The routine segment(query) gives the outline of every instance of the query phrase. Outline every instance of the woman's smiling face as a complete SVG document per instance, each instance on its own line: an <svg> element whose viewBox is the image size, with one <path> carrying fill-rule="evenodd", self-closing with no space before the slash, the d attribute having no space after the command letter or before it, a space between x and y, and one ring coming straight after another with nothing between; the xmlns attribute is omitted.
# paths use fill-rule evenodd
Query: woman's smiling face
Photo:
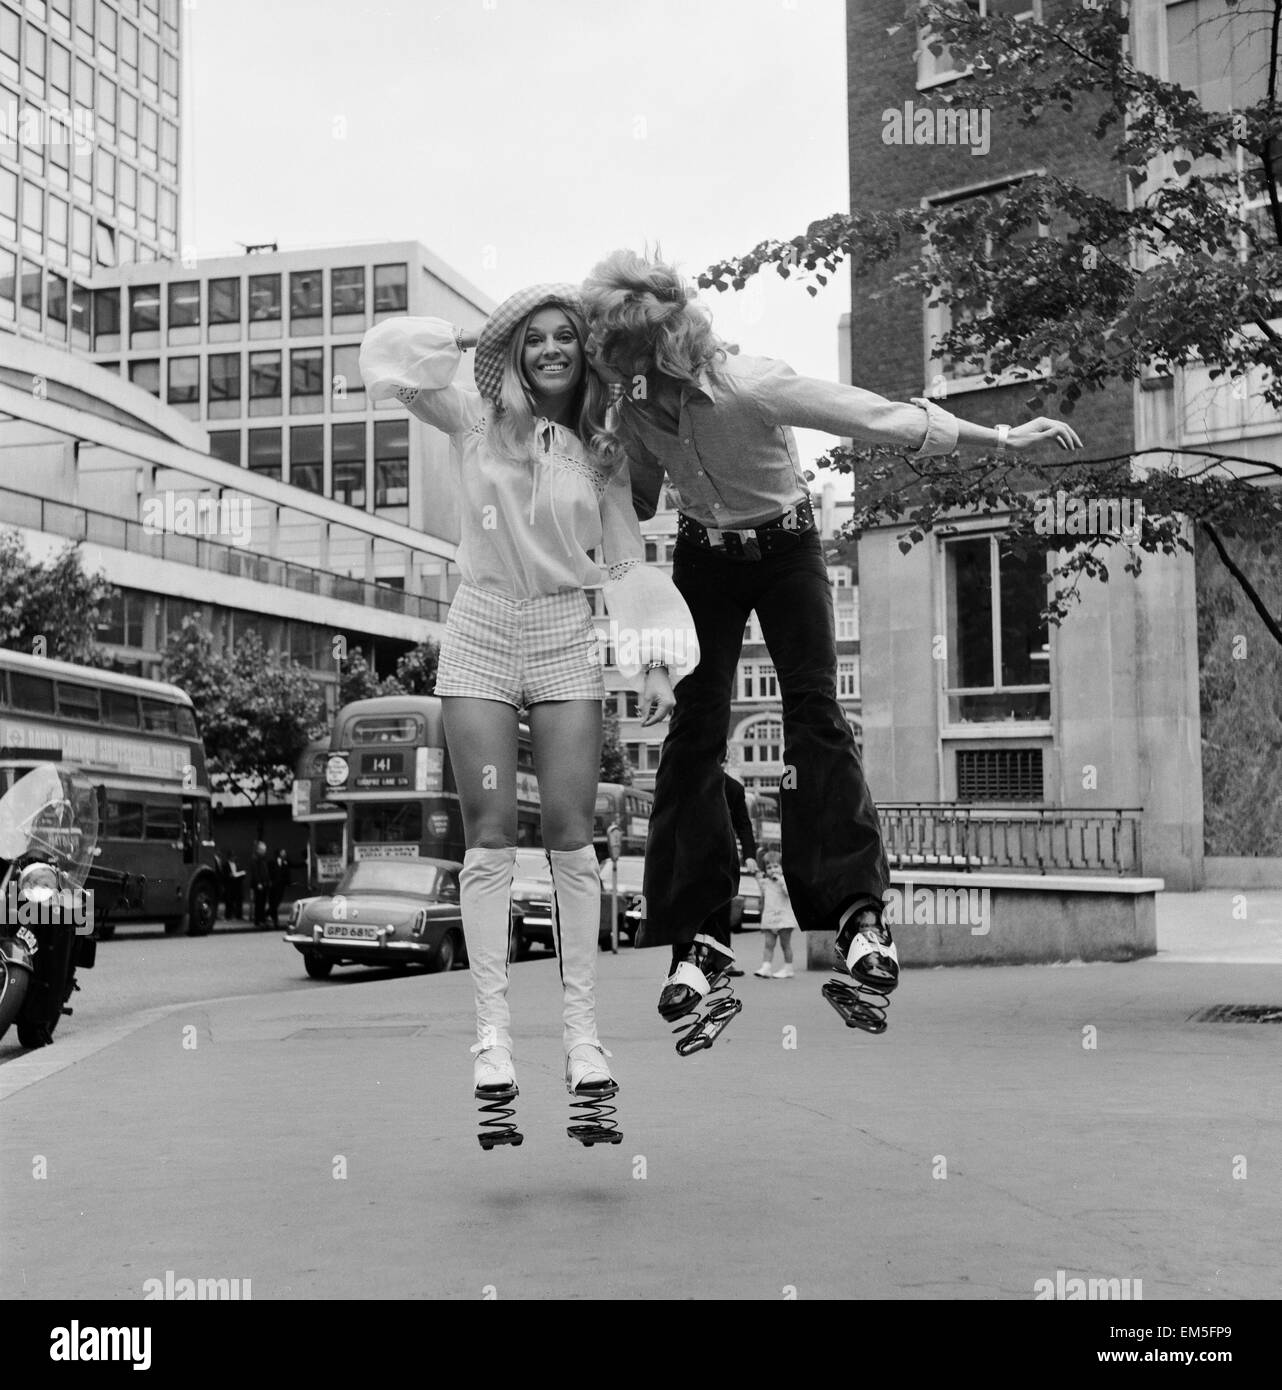
<svg viewBox="0 0 1282 1390"><path fill-rule="evenodd" d="M548 306L533 314L526 331L520 359L526 380L536 395L553 399L561 399L575 391L582 379L584 370L583 353L574 328L568 316L559 308Z"/></svg>

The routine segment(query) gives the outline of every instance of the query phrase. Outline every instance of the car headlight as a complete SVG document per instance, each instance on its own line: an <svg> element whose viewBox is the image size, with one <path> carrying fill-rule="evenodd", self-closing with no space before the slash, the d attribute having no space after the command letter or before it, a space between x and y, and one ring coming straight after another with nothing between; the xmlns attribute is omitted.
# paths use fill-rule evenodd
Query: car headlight
<svg viewBox="0 0 1282 1390"><path fill-rule="evenodd" d="M46 903L56 897L59 889L59 881L57 871L51 866L44 863L37 863L27 866L21 873L18 884L18 895L33 903Z"/></svg>
<svg viewBox="0 0 1282 1390"><path fill-rule="evenodd" d="M301 918L303 905L301 900L296 900L292 907L288 925L290 929L296 928L299 924Z"/></svg>

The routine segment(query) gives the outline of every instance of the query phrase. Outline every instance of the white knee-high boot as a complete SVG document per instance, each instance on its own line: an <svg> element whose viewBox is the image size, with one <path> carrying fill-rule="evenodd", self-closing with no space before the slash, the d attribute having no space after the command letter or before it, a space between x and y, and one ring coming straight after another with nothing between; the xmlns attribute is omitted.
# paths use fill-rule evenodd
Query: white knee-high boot
<svg viewBox="0 0 1282 1390"><path fill-rule="evenodd" d="M467 850L460 876L461 909L476 1007L477 1044L471 1049L475 1054L496 1046L512 1052L509 1006L507 1000L511 889L516 849L478 847Z"/></svg>
<svg viewBox="0 0 1282 1390"><path fill-rule="evenodd" d="M574 850L548 850L554 885L554 926L563 990L563 1042L568 1058L581 1043L602 1051L597 1035L595 1007L596 967L601 914L601 886L598 861L591 845ZM593 1076L609 1078L599 1054L594 1059ZM581 1067L574 1068L582 1077Z"/></svg>

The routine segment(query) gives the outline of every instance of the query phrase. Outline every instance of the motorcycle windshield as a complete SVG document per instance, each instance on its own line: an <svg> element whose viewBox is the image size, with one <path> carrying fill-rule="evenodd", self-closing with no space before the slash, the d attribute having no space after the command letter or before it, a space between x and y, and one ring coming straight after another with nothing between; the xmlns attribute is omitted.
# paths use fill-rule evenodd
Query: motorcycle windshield
<svg viewBox="0 0 1282 1390"><path fill-rule="evenodd" d="M93 786L84 778L62 772L51 765L41 765L22 776L0 800L0 859L13 860L30 854L57 865L77 887L82 887L93 861L98 831L97 802Z"/></svg>

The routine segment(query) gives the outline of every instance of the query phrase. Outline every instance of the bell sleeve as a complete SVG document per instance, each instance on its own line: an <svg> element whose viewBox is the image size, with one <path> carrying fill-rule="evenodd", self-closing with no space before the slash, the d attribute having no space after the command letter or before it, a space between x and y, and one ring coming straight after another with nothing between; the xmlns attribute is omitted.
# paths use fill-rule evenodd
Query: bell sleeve
<svg viewBox="0 0 1282 1390"><path fill-rule="evenodd" d="M645 665L656 660L665 663L674 687L695 668L699 659L699 647L693 618L686 602L667 573L644 562L644 545L632 499L632 487L627 462L621 462L611 476L601 502L602 540L607 576L603 587L619 672L639 689L643 685Z"/></svg>
<svg viewBox="0 0 1282 1390"><path fill-rule="evenodd" d="M428 317L400 317L383 321L366 334L360 346L359 367L369 396L374 402L397 397L416 417L450 435L463 434L485 413L479 393L454 383L462 357L454 326L445 320Z"/></svg>

